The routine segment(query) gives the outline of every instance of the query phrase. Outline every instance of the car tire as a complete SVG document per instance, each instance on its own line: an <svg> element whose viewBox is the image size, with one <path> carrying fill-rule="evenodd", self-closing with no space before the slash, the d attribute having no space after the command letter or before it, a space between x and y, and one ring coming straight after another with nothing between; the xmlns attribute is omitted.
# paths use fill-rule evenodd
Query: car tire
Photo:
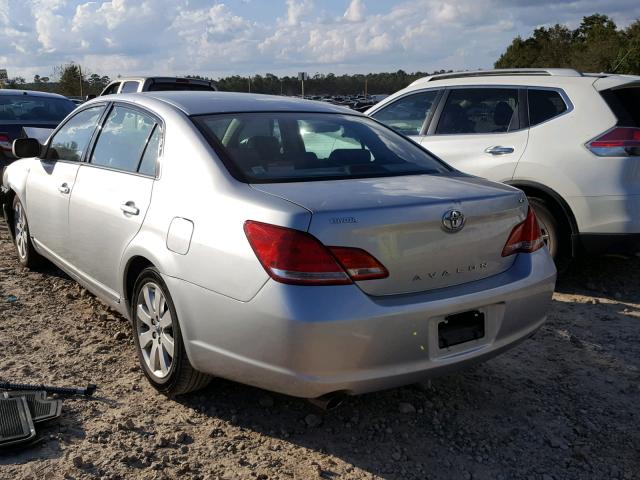
<svg viewBox="0 0 640 480"><path fill-rule="evenodd" d="M533 208L539 224L546 245L551 255L556 262L560 259L561 253L561 246L562 242L561 235L561 230L558 221L545 201L539 198L533 197L529 197L529 205Z"/></svg>
<svg viewBox="0 0 640 480"><path fill-rule="evenodd" d="M184 394L203 388L210 382L211 377L195 370L190 363L186 353L175 307L168 289L159 272L155 267L149 267L142 271L136 281L131 299L131 313L134 341L141 366L145 375L154 388L165 395L172 396Z"/></svg>
<svg viewBox="0 0 640 480"><path fill-rule="evenodd" d="M13 212L13 216L12 220L14 244L16 248L16 254L21 265L27 268L32 269L42 265L44 258L36 251L31 239L28 222L25 209L17 196L15 196L12 204Z"/></svg>

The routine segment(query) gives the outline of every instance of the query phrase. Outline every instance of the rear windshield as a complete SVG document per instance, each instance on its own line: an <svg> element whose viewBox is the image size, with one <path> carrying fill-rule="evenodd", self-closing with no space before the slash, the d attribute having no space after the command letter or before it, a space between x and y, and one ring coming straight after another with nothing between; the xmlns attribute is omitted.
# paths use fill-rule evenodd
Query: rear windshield
<svg viewBox="0 0 640 480"><path fill-rule="evenodd" d="M278 113L249 113L209 115L194 117L196 123L216 149L231 172L238 179L252 183L267 183L283 181L300 181L392 176L414 174L433 174L451 171L450 167L430 155L414 143L391 130L366 117L338 114Z"/></svg>
<svg viewBox="0 0 640 480"><path fill-rule="evenodd" d="M149 86L148 90L151 91L214 91L215 89L211 86L206 84L174 82L154 82Z"/></svg>
<svg viewBox="0 0 640 480"><path fill-rule="evenodd" d="M76 106L72 101L62 98L26 95L0 95L0 121L28 121L59 122L67 116Z"/></svg>
<svg viewBox="0 0 640 480"><path fill-rule="evenodd" d="M640 87L629 87L625 88L606 90L600 93L605 100L618 120L618 126L627 127L640 127Z"/></svg>

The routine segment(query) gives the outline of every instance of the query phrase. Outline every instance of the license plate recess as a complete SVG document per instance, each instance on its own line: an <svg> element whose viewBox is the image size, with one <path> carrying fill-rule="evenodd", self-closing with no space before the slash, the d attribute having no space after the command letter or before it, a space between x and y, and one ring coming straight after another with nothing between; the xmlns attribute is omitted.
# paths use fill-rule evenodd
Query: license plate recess
<svg viewBox="0 0 640 480"><path fill-rule="evenodd" d="M485 316L483 312L476 310L471 311L463 312L447 316L445 319L438 324L438 338L439 348L443 349L485 337Z"/></svg>

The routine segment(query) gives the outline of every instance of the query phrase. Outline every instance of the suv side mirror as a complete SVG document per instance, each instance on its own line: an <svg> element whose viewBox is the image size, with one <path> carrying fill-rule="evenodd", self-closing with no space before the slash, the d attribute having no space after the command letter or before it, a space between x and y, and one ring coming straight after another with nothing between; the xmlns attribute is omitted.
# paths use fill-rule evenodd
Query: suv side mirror
<svg viewBox="0 0 640 480"><path fill-rule="evenodd" d="M23 158L38 157L42 150L42 146L38 140L34 138L20 138L13 141L12 150L13 155L18 158Z"/></svg>

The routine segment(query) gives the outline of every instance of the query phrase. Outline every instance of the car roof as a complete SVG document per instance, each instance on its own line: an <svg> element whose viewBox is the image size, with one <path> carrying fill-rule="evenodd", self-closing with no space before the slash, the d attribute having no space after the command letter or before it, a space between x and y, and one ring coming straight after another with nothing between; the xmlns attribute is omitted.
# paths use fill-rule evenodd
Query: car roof
<svg viewBox="0 0 640 480"><path fill-rule="evenodd" d="M112 80L110 84L126 82L127 81L141 81L152 80L158 82L169 82L188 81L191 83L195 83L210 84L214 82L209 80L194 78L181 77L161 76L130 76L128 77L122 77Z"/></svg>
<svg viewBox="0 0 640 480"><path fill-rule="evenodd" d="M565 84L579 82L592 83L598 79L611 77L620 78L629 76L605 73L583 73L574 69L558 68L515 68L513 69L498 69L452 72L432 75L418 79L409 85L410 88L445 85L467 85L471 83L482 84L503 84L507 82L514 85L533 83L543 85L548 85L556 83Z"/></svg>
<svg viewBox="0 0 640 480"><path fill-rule="evenodd" d="M361 115L357 112L348 108L334 105L324 102L282 96L229 92L203 91L155 91L119 95L113 97L113 101L130 101L151 107L154 100L171 105L188 115L199 115L213 113L258 112L289 111L319 113L335 113ZM102 100L109 99L109 96L97 98Z"/></svg>
<svg viewBox="0 0 640 480"><path fill-rule="evenodd" d="M20 95L42 97L56 98L60 98L71 101L67 97L58 94L46 92L38 91L27 90L9 89L0 89L0 95Z"/></svg>

